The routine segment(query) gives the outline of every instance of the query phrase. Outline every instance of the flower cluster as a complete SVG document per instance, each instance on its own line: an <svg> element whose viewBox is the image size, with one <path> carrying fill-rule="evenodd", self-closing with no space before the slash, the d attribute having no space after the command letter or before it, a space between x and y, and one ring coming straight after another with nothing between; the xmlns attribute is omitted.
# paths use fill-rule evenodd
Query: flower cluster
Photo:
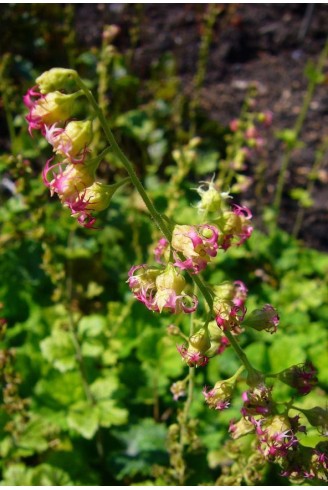
<svg viewBox="0 0 328 490"><path fill-rule="evenodd" d="M217 255L218 245L218 238L219 234L217 228L214 226L204 224L199 226L176 225L173 231L172 240L172 246L175 251L179 252L183 255L184 259L179 259L178 254L176 253L176 260L175 265L183 270L186 269L196 274L205 269L209 261Z"/></svg>
<svg viewBox="0 0 328 490"><path fill-rule="evenodd" d="M196 189L201 199L196 206L202 215L212 214L213 218L211 221L215 227L218 233L218 238L217 247L225 251L233 245L238 246L242 245L252 235L253 227L249 224L253 214L246 206L242 206L235 204L228 205L226 200L232 197L227 193L220 193L213 181L208 182L204 182Z"/></svg>
<svg viewBox="0 0 328 490"><path fill-rule="evenodd" d="M245 285L242 281L236 281L232 283L227 281L213 288L214 292L214 297L213 308L217 325L223 330L230 330L234 333L237 334L241 332L240 325L245 316L246 310L245 303L248 291Z"/></svg>
<svg viewBox="0 0 328 490"><path fill-rule="evenodd" d="M259 331L265 330L271 333L276 332L279 322L279 316L276 310L273 306L268 304L263 306L262 309L257 309L253 311L245 318L247 310L245 305L247 297L248 289L241 280L233 282L225 282L220 285L213 288L214 296L213 308L217 325L224 331L229 330L236 335L242 332L245 327L253 328Z"/></svg>
<svg viewBox="0 0 328 490"><path fill-rule="evenodd" d="M81 95L81 91L77 91L67 94L57 90L65 87L74 77L75 71L55 68L42 74L37 80L38 85L29 90L23 99L29 112L26 118L31 136L34 130L40 131L47 141L53 148L54 156L47 161L42 174L44 184L50 189L51 195L57 194L63 205L69 209L72 216L77 218L78 223L87 228L94 228L96 218L92 215L107 208L113 194L125 181L113 186L106 185L96 180L95 171L100 162L101 158L90 158L90 145L93 137L92 128L92 122L88 120L83 121L73 120L74 108L74 102Z"/></svg>
<svg viewBox="0 0 328 490"><path fill-rule="evenodd" d="M130 269L128 283L135 297L146 306L149 310L158 312L167 311L174 313L184 312L185 313L190 313L196 310L198 303L196 295L190 295L185 292L186 282L183 276L176 269L173 264L169 264L164 268L159 269L144 265L134 266Z"/></svg>
<svg viewBox="0 0 328 490"><path fill-rule="evenodd" d="M215 384L213 388L209 390L207 387L204 387L203 392L204 397L207 404L210 408L217 410L222 410L228 408L230 404L235 384L234 381L227 380L225 381L219 381Z"/></svg>
<svg viewBox="0 0 328 490"><path fill-rule="evenodd" d="M288 416L288 409L283 413L279 413L278 406L272 398L272 388L262 382L246 391L242 395L243 405L241 411L243 418L237 422L233 419L230 423L229 431L233 439L237 439L246 434L254 433L258 450L265 460L280 464L283 468L282 475L298 480L309 479L328 480L328 459L325 451L328 447L321 448L323 443L319 443L315 449L302 446L298 434L306 433L306 427L300 423L300 415ZM306 373L312 376L311 387L314 385L315 373L313 366L295 366L275 376L295 387L295 378L291 375ZM327 427L328 421L327 412L319 407L308 410L299 409L314 427Z"/></svg>

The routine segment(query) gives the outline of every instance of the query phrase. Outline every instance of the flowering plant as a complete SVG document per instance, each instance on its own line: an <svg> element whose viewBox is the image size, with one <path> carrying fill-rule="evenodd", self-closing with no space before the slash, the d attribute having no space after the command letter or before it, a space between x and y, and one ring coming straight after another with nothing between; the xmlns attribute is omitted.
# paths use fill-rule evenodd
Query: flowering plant
<svg viewBox="0 0 328 490"><path fill-rule="evenodd" d="M182 337L185 343L177 345L177 353L188 367L188 376L174 383L171 388L175 402L187 395L184 409L179 412L178 422L170 427L169 446L172 450L172 464L178 475L185 444L184 434L193 430L190 412L194 389L196 368L200 370L223 354L228 349L234 353L240 364L233 375L226 380L218 379L212 388L205 386L202 391L206 404L209 408L220 412L234 405L235 394L244 386L239 401L242 405L239 420L231 420L230 431L236 452L243 450L237 444L244 435L249 437L259 463L267 461L277 463L282 467L282 475L296 479L327 480L327 466L326 445L320 442L313 449L302 445L301 436L308 430L299 420L304 414L310 424L327 434L327 414L314 409L307 410L294 405L294 397L281 403L275 396L275 383L281 382L293 388L296 396L307 395L316 386L317 378L315 367L308 363L293 366L274 374L255 368L242 347L241 337L245 331L276 333L279 325L279 314L274 306L266 304L247 313L248 288L239 278L208 285L201 276L217 264L221 256L246 243L253 234L252 214L248 207L238 204L230 204L228 191L222 191L214 181L202 182L197 190L200 198L196 223L176 222L158 211L137 175L133 165L120 148L103 113L89 90L75 71L55 68L37 78L37 85L26 94L24 101L29 111L27 118L30 133L38 129L53 148L55 160L48 160L43 171L43 181L52 194L56 194L82 227L95 229L96 214L108 207L115 191L128 182L133 185L160 234L155 249L156 266L145 263L130 266L127 282L133 296L149 310L156 314L190 315L190 335L186 335L179 327L168 327L168 334ZM102 183L95 175L104 154L92 156L92 120L76 121L74 117L74 102L85 95L93 110L93 115L101 126L111 152L129 174L126 179L111 185ZM260 146L256 133L248 131L247 138L254 138ZM66 87L70 87L75 84L75 91L66 93ZM226 484L223 474L218 484ZM234 123L232 131L238 130Z"/></svg>

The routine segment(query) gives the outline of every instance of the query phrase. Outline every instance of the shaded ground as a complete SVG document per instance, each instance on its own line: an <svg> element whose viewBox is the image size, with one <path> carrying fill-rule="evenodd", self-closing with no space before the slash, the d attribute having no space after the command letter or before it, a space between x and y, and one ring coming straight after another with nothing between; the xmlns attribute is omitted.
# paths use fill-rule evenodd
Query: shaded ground
<svg viewBox="0 0 328 490"><path fill-rule="evenodd" d="M258 90L257 100L259 109L270 109L274 114L273 131L292 127L299 112L307 83L304 73L304 68L308 60L316 61L324 45L328 32L328 5L314 4L312 12L310 4L234 4L222 6L222 12L216 20L205 82L202 91L201 106L212 119L226 126L232 118L237 117L249 86L255 82ZM117 39L118 46L124 50L130 46L130 30L136 22L141 23L134 58L134 68L141 77L148 78L152 63L167 51L173 52L187 93L193 89L192 81L196 70L202 22L206 4L146 4L142 5L106 4L80 4L76 12L76 23L79 42L88 46L99 43L103 24L114 23L120 26L121 32ZM317 88L302 134L305 147L295 151L288 173L288 181L282 202L281 225L290 232L293 228L297 206L289 196L288 189L306 185L308 171L313 163L315 149L327 132L328 122L328 104L327 83ZM306 212L300 236L308 245L328 251L327 232L328 204L327 186L328 178L328 154L314 191L315 205ZM281 162L281 145L273 138L269 143L270 159L266 174L269 203L272 198ZM252 195L247 198L252 203Z"/></svg>
<svg viewBox="0 0 328 490"><path fill-rule="evenodd" d="M303 69L309 60L316 61L325 43L328 32L328 4L221 4L215 4L221 9L214 26L206 75L201 93L200 104L207 117L225 126L238 115L250 85L256 84L258 110L271 110L275 116L268 144L268 162L266 170L266 201L271 204L281 163L282 145L273 135L275 131L292 127L300 110L307 83ZM76 42L78 52L100 45L103 25L116 23L121 30L114 42L120 50L130 51L134 35L133 68L137 75L147 81L150 77L152 64L167 52L173 53L186 94L191 94L199 55L199 44L204 27L203 20L209 4L118 4L29 4L8 4L0 6L2 25L0 53L11 52L15 57L13 76L16 80L32 78L33 65L44 70L62 62L69 39L72 35L71 46ZM317 88L302 133L303 148L294 151L283 198L280 225L291 232L298 206L289 196L290 189L307 186L309 170L313 164L316 149L324 137L328 137L328 95L326 82ZM319 179L315 182L314 205L306 212L300 236L309 246L328 251L327 231L328 205L327 185L328 179L328 157L326 153ZM9 138L5 116L0 116L0 146L9 149ZM250 206L255 207L252 189L245 196ZM248 168L251 175L255 168ZM77 33L72 32L72 23Z"/></svg>

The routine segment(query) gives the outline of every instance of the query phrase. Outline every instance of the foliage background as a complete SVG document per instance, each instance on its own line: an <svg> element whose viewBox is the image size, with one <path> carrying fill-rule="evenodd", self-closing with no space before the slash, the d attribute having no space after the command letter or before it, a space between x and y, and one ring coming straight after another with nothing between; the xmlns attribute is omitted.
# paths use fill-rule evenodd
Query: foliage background
<svg viewBox="0 0 328 490"><path fill-rule="evenodd" d="M178 482L168 428L177 422L177 411L184 403L173 401L169 386L187 372L175 348L179 340L167 334L167 326L173 321L188 333L188 319L153 314L132 299L126 284L127 271L134 264L149 261L158 235L132 188L121 192L100 218L102 229L94 232L78 228L65 209L48 195L39 175L50 150L38 136L31 140L27 132L21 96L43 70L56 66L75 67L95 91L124 149L135 164L157 206L181 223L195 220L196 195L192 190L200 180L210 179L227 156L230 114L223 119L204 110L202 94L210 80L201 72L210 73L209 56L213 33L211 24L225 33L221 18L230 26L236 12L210 10L209 6L197 7L194 13L199 29L189 26L200 47L188 85L169 46L165 47L144 73L136 66L142 41L143 5L96 7L90 5L88 25L83 8L74 5L10 4L1 6L3 51L1 61L1 146L0 163L1 187L0 284L1 316L8 322L2 336L1 372L3 393L0 420L1 479L3 485L129 485L133 484L168 485ZM254 366L272 373L309 359L318 370L319 386L297 405L307 408L326 405L327 376L327 253L306 246L314 243L323 251L326 247L319 230L317 239L308 239L302 227L303 243L291 236L293 218L285 219L286 209L294 218L299 206L309 213L324 189L327 155L323 150L319 172L314 177L317 193L309 187L309 180L287 180L280 219L270 213L279 170L279 158L286 150L286 137L278 139L274 131L266 136L268 147L278 148L261 156L266 169L277 168L264 179L261 206L255 206L254 194L260 161L256 158L240 173L250 178L250 185L237 199L252 206L258 228L246 246L219 255L205 276L211 285L227 279L244 281L250 289L249 309L271 302L280 311L281 327L276 335L245 333L241 341ZM202 387L231 376L239 365L229 348L223 355L212 360L207 369L198 369L191 416L197 425L184 452L187 469L183 481L188 485L213 484L233 459L227 461L224 448L229 420L239 415L240 395L229 410L219 414L206 408L201 393ZM121 35L100 41L99 11L107 21L121 19ZM124 172L109 154L99 170L103 180L110 183ZM306 154L312 156L322 141L310 141L301 133L292 156ZM275 467L265 467L260 483L274 485L286 484ZM243 460L232 470L248 484L252 483ZM302 443L313 447L321 438L313 427ZM279 385L275 394L282 401L292 394L290 389ZM277 117L287 130L294 123L281 112ZM99 130L94 138L94 149L104 149ZM306 54L316 60L320 50L306 51L306 38L302 45ZM303 189L302 199L292 199L290 189ZM189 143L195 135L201 139L195 148ZM257 110L266 110L260 95ZM184 152L185 162L178 158L176 151ZM309 113L314 126L318 114ZM299 26L306 12L299 13ZM325 82L318 83L319 95ZM319 36L318 48L324 44Z"/></svg>

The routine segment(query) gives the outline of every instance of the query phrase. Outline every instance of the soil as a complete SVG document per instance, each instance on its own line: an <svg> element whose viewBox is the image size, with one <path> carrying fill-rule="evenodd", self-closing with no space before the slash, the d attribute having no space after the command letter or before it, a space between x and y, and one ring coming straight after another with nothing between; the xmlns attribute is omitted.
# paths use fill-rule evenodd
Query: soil
<svg viewBox="0 0 328 490"><path fill-rule="evenodd" d="M328 31L328 4L215 4L219 11L214 26L206 74L201 93L200 104L207 117L218 123L227 127L232 119L238 117L249 87L255 84L257 88L257 110L270 110L273 114L273 124L267 139L266 204L272 203L281 164L283 144L274 136L276 132L293 126L300 111L308 83L303 70L309 61L316 62L326 42ZM104 25L117 24L121 30L114 42L121 51L131 50L131 32L134 31L136 42L133 55L133 69L138 76L145 80L149 78L153 62L169 51L173 54L185 93L190 95L195 86L193 82L197 66L201 36L204 31L204 16L210 8L210 4L123 4L117 3L87 4L72 4L72 21L75 25L78 51L100 45ZM57 48L61 36L67 35L64 19L67 8L63 6L38 5L32 4L27 9L25 5L13 4L2 8L4 50L10 44L12 53L18 53L21 59L33 59L38 67L44 65L48 68L46 54L51 53L52 67L63 54ZM308 186L308 175L315 158L315 152L323 139L328 137L328 74L326 81L317 87L301 134L303 147L293 151L284 190L279 224L288 231L292 232L297 211L297 204L290 196L290 189ZM299 237L309 246L328 252L327 228L328 208L328 152L326 152L313 192L314 205L306 211ZM256 201L252 187L244 195L256 216ZM42 21L50 16L53 21L54 31L51 37ZM38 47L32 52L27 41L40 36ZM21 64L19 69L31 73L30 64ZM63 25L63 32L58 34L57 24ZM41 44L42 38L46 38L46 45ZM247 170L252 175L254 167ZM15 23L18 17L20 28ZM324 67L327 74L328 62ZM4 119L0 126L6 126Z"/></svg>
<svg viewBox="0 0 328 490"><path fill-rule="evenodd" d="M308 82L304 74L304 68L309 61L316 62L326 42L328 31L328 6L324 4L221 4L216 4L220 11L214 26L207 71L201 94L201 107L211 119L227 126L232 119L238 116L249 86L255 84L257 88L257 106L259 110L269 109L274 115L273 127L268 142L269 158L266 171L266 183L267 203L272 202L282 158L282 144L273 136L276 132L293 126L300 111ZM89 46L100 43L102 26L109 23L118 25L121 29L116 43L121 50L129 49L130 44L130 30L135 24L139 25L138 40L134 55L134 69L141 78L148 78L153 61L166 52L173 52L186 94L193 90L193 80L196 69L204 16L209 4L79 4L75 16L79 43ZM301 135L304 146L293 152L283 196L279 225L291 233L293 228L298 206L289 193L292 188L307 186L309 171L314 161L316 148L328 134L328 96L327 82L317 87ZM327 229L328 207L328 152L326 152L313 193L314 205L306 211L299 237L309 246L322 250L328 251ZM246 197L251 206L255 204L251 188Z"/></svg>

